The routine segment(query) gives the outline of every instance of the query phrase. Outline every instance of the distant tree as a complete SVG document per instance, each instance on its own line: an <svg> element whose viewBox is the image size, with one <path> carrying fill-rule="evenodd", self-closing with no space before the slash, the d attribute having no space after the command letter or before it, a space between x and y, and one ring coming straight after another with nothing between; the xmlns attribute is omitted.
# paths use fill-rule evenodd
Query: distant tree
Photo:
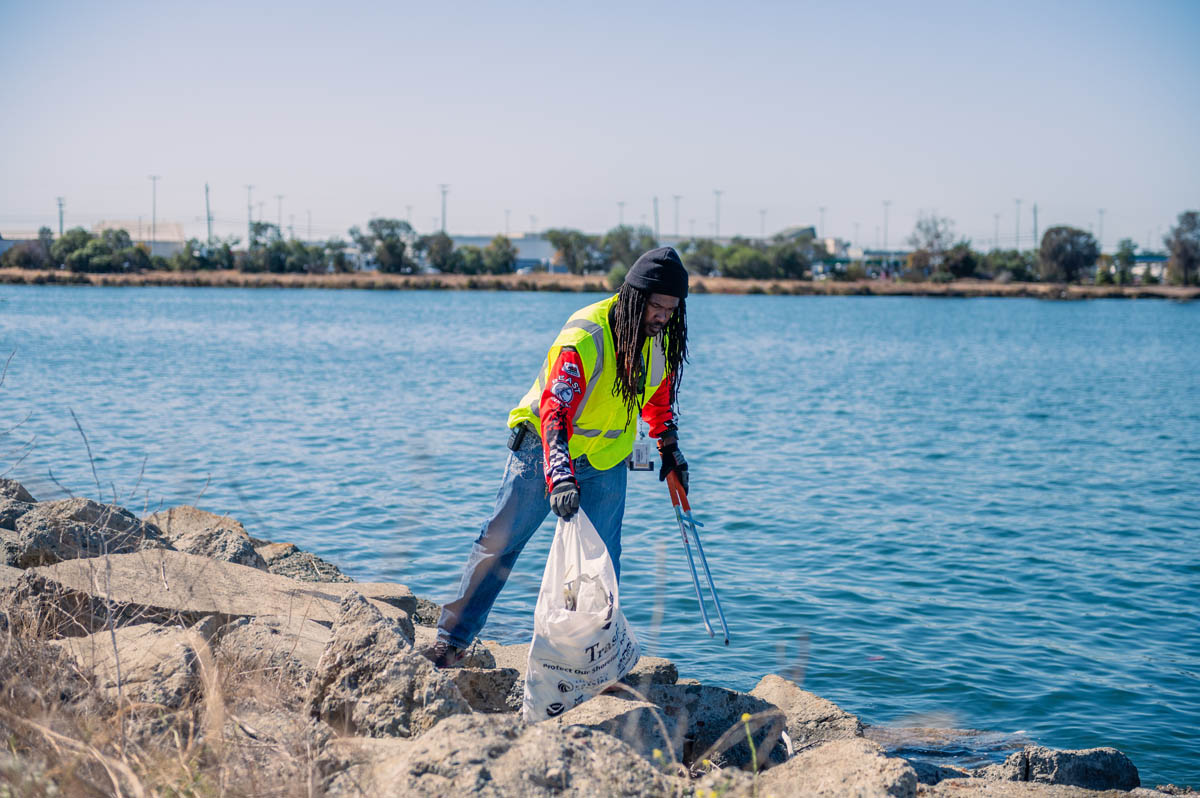
<svg viewBox="0 0 1200 798"><path fill-rule="evenodd" d="M1115 281L1121 285L1127 285L1133 282L1132 270L1135 263L1137 246L1132 239L1126 238L1120 241L1114 259L1116 267Z"/></svg>
<svg viewBox="0 0 1200 798"><path fill-rule="evenodd" d="M560 263L572 274L581 274L601 267L603 260L599 252L599 243L596 238L573 229L551 229L546 232L546 238L555 249L555 260Z"/></svg>
<svg viewBox="0 0 1200 798"><path fill-rule="evenodd" d="M331 238L324 244L324 258L328 270L337 273L348 273L353 271L353 264L346 252L347 243L339 238Z"/></svg>
<svg viewBox="0 0 1200 798"><path fill-rule="evenodd" d="M456 249L455 254L455 271L462 274L475 275L485 273L485 262L484 251L479 246L467 245Z"/></svg>
<svg viewBox="0 0 1200 798"><path fill-rule="evenodd" d="M1024 282L1035 281L1037 278L1035 270L1035 259L1032 252L1022 252L1018 250L1003 250L995 249L982 256L977 272L990 276L994 280L1012 280Z"/></svg>
<svg viewBox="0 0 1200 798"><path fill-rule="evenodd" d="M1167 274L1169 282L1181 285L1189 285L1196 284L1200 268L1200 211L1187 211L1180 214L1176 225L1164 240L1170 254L1168 262Z"/></svg>
<svg viewBox="0 0 1200 798"><path fill-rule="evenodd" d="M1068 226L1056 226L1048 229L1043 236L1039 252L1039 265L1041 276L1044 280L1052 282L1075 282L1083 271L1095 263L1100 253L1098 245L1094 237L1088 232Z"/></svg>
<svg viewBox="0 0 1200 798"><path fill-rule="evenodd" d="M782 276L773 266L771 261L765 253L757 248L749 246L730 245L722 254L720 261L720 267L723 274L733 278L766 279L777 278Z"/></svg>
<svg viewBox="0 0 1200 798"><path fill-rule="evenodd" d="M82 227L76 227L68 230L61 236L53 242L50 248L50 256L53 263L60 268L66 267L68 257L76 251L80 250L90 242L94 236Z"/></svg>
<svg viewBox="0 0 1200 798"><path fill-rule="evenodd" d="M651 230L646 227L635 228L627 224L610 229L602 238L599 247L603 261L597 265L607 270L613 265L620 264L630 268L641 254L656 247L657 243Z"/></svg>
<svg viewBox="0 0 1200 798"><path fill-rule="evenodd" d="M430 266L444 273L454 273L457 269L453 241L446 233L440 232L420 237L417 243L417 249L425 254Z"/></svg>
<svg viewBox="0 0 1200 798"><path fill-rule="evenodd" d="M624 279L628 272L628 268L620 264L612 266L606 276L606 281L610 289L614 291L618 291L623 283Z"/></svg>
<svg viewBox="0 0 1200 798"><path fill-rule="evenodd" d="M977 253L971 248L969 241L961 241L944 252L941 270L953 278L958 279L975 276L981 265L981 260Z"/></svg>
<svg viewBox="0 0 1200 798"><path fill-rule="evenodd" d="M907 278L912 279L919 279L932 274L943 272L951 276L959 276L946 267L944 262L948 251L955 246L954 225L952 220L947 217L941 217L931 212L920 212L913 232L907 240L913 251L909 259ZM958 268L963 268L964 263L970 263L973 272L974 261L962 257L961 252L958 257Z"/></svg>
<svg viewBox="0 0 1200 798"><path fill-rule="evenodd" d="M690 273L705 276L715 274L719 269L719 253L720 247L712 239L697 239L693 238L679 245L679 252L686 268Z"/></svg>
<svg viewBox="0 0 1200 798"><path fill-rule="evenodd" d="M514 271L518 256L517 248L508 237L501 235L496 235L483 251L485 272L492 274L505 274Z"/></svg>
<svg viewBox="0 0 1200 798"><path fill-rule="evenodd" d="M816 249L813 236L807 232L797 236L791 237L777 235L767 247L766 253L774 271L784 278L795 279L804 279L811 276L810 270L812 263L820 258Z"/></svg>
<svg viewBox="0 0 1200 798"><path fill-rule="evenodd" d="M15 245L4 252L0 257L0 267L7 268L36 269L46 269L52 265L47 254L42 246L37 241L27 241Z"/></svg>

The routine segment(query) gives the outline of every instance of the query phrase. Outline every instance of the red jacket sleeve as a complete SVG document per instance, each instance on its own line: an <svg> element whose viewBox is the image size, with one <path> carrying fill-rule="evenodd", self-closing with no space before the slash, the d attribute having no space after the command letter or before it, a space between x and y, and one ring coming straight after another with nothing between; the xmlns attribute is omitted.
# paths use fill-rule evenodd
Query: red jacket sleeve
<svg viewBox="0 0 1200 798"><path fill-rule="evenodd" d="M673 384L669 373L643 407L641 415L650 427L649 433L652 438L659 438L669 428L674 428L675 422L671 385Z"/></svg>
<svg viewBox="0 0 1200 798"><path fill-rule="evenodd" d="M565 479L574 478L573 464L569 452L569 442L573 432L574 423L586 386L586 378L581 357L574 349L563 348L550 370L539 404L539 417L541 421L544 460L543 465L548 488Z"/></svg>

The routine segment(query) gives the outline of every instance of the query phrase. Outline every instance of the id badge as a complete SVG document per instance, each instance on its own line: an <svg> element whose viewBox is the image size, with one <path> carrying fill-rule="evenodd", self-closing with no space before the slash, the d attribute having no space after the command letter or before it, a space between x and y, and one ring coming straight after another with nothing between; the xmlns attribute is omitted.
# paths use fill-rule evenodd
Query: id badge
<svg viewBox="0 0 1200 798"><path fill-rule="evenodd" d="M629 462L629 469L637 471L654 471L653 454L654 450L652 441L646 437L646 431L642 429L643 423L639 419L639 434L633 445L633 450Z"/></svg>

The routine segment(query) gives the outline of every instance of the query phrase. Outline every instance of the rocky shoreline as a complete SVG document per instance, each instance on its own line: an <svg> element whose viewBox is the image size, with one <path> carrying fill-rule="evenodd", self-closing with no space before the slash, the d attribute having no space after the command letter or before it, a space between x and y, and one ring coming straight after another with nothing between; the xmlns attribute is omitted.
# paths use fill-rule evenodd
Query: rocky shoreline
<svg viewBox="0 0 1200 798"><path fill-rule="evenodd" d="M341 274L258 273L234 271L152 271L129 273L88 273L0 268L0 284L50 284L121 287L205 287L384 290L463 290L585 292L609 292L605 277L548 273L488 275L432 274L407 275L364 272ZM803 296L905 296L962 298L1034 298L1056 300L1106 299L1114 298L1189 301L1200 297L1200 287L1155 285L1127 286L1007 282L967 279L942 283L869 280L851 281L772 280L695 277L691 289L693 293L794 295Z"/></svg>
<svg viewBox="0 0 1200 798"><path fill-rule="evenodd" d="M528 726L519 719L528 646L478 642L461 668L438 671L416 651L434 640L438 606L399 584L356 582L322 559L290 544L254 538L237 520L184 505L140 518L123 508L82 498L37 502L19 483L0 478L0 733L8 742L0 758L0 795L195 795L458 796L891 796L1158 796L1184 793L1171 785L1142 788L1135 765L1113 747L1064 752L1026 744L999 763L967 770L902 756L917 740L952 731L870 728L834 704L770 673L748 694L680 678L673 662L645 656L622 685L551 720Z"/></svg>

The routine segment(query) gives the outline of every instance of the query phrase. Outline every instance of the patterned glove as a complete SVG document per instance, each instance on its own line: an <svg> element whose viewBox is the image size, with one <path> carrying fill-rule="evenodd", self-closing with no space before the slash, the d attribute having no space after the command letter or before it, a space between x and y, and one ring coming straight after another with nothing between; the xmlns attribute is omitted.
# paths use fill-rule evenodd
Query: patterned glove
<svg viewBox="0 0 1200 798"><path fill-rule="evenodd" d="M580 499L580 490L574 479L565 479L554 486L550 496L550 503L552 511L561 518L568 521L573 517L578 510Z"/></svg>
<svg viewBox="0 0 1200 798"><path fill-rule="evenodd" d="M662 462L659 473L660 481L664 481L669 473L674 471L686 495L688 493L689 483L688 465L678 446L677 439L674 435L665 435L658 441L658 447Z"/></svg>

